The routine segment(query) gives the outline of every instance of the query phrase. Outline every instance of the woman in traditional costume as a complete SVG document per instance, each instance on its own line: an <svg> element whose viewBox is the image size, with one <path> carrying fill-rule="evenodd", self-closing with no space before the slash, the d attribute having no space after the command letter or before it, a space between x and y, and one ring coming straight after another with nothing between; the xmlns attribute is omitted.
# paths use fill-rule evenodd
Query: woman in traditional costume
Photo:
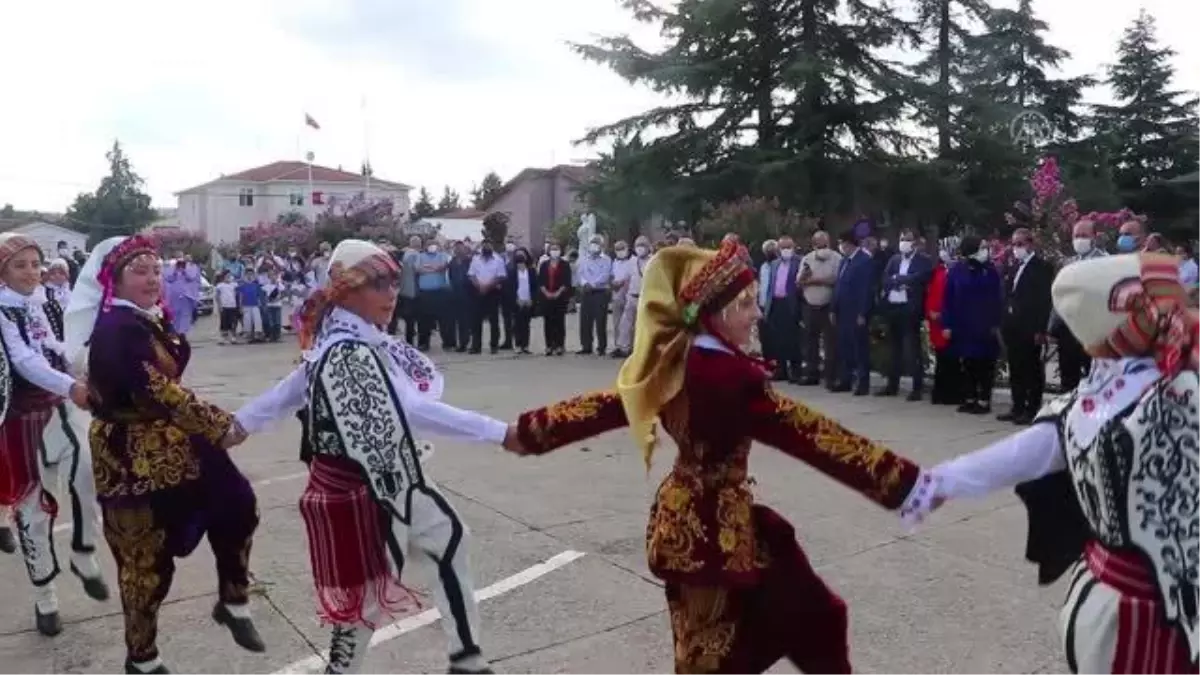
<svg viewBox="0 0 1200 675"><path fill-rule="evenodd" d="M756 302L755 274L745 263L735 242L725 242L719 252L681 245L660 250L645 268L633 352L619 372L616 391L587 394L520 415L516 435L523 454L540 454L628 425L649 466L656 439L655 418L680 448L672 470L660 485L651 511L646 543L650 571L664 581L674 636L675 667L678 672L762 672L784 657L806 672L850 673L847 610L843 600L816 575L787 520L770 508L754 503L746 470L752 440L766 443L810 465L888 509L912 509L932 487L915 464L846 429L832 419L776 393L770 385L768 366L745 355L742 349L761 315Z"/></svg>
<svg viewBox="0 0 1200 675"><path fill-rule="evenodd" d="M35 624L41 635L54 636L62 630L54 581L60 571L52 531L59 507L54 495L61 489L60 480L66 478L72 516L72 551L69 568L83 583L86 594L98 601L108 600L109 593L94 553L99 528L91 456L76 408L88 406L87 386L69 374L69 363L62 341L63 308L55 301L46 297L41 281L42 254L37 242L21 234L7 233L0 236L0 333L3 337L5 366L0 381L4 423L0 428L0 505L13 508L21 550L35 591Z"/></svg>
<svg viewBox="0 0 1200 675"><path fill-rule="evenodd" d="M416 604L416 598L400 581L409 554L423 555L438 571L434 592L448 644L450 673L491 673L480 644L479 616L469 561L470 531L422 465L428 446L417 441L426 434L496 445L506 444L512 432L506 423L439 402L445 382L431 360L412 346L383 332L394 308L401 271L394 258L373 243L347 239L338 245L330 260L330 286L318 291L304 306L300 337L305 362L275 387L237 411L237 418L245 430L255 433L303 408L302 460L309 464L310 478L299 505L306 525L320 618L333 627L326 673L359 672L375 630L401 617Z"/></svg>
<svg viewBox="0 0 1200 675"><path fill-rule="evenodd" d="M1087 378L1074 390L1045 405L1032 426L982 450L951 460L931 470L937 481L936 497L907 516L916 520L941 500L980 496L1014 484L1029 513L1028 559L1039 565L1039 582L1051 584L1070 568L1068 594L1058 622L1071 672L1104 673L1194 673L1197 669L1197 568L1200 557L1198 514L1197 319L1186 306L1186 293L1178 281L1178 262L1168 255L1143 253L1088 259L1069 265L1059 273L1052 290L1055 310L1095 361Z"/></svg>
<svg viewBox="0 0 1200 675"><path fill-rule="evenodd" d="M259 520L254 492L225 449L246 437L230 413L203 401L179 382L192 356L188 341L175 331L161 304L162 266L151 241L140 237L107 239L94 250L78 280L67 320L68 354L86 350L93 416L90 438L95 458L95 481L104 521L104 533L118 566L120 594L125 615L126 673L167 673L156 644L159 609L170 588L177 558L189 555L206 534L216 561L219 599L213 608L212 619L228 628L237 644L256 653L266 649L249 615L248 566L252 537Z"/></svg>

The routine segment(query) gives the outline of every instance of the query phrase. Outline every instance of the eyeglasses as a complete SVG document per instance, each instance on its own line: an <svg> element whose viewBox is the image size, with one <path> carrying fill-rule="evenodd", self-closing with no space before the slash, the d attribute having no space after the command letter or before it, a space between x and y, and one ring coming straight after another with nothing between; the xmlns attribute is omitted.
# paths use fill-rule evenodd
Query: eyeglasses
<svg viewBox="0 0 1200 675"><path fill-rule="evenodd" d="M387 276L373 279L367 285L372 289L378 291L398 291L401 286L401 279L397 276Z"/></svg>

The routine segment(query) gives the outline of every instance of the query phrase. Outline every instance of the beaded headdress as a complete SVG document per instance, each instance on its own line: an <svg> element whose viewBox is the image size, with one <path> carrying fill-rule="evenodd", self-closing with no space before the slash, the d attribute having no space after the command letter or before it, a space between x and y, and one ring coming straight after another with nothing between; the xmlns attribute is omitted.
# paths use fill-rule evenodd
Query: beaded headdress
<svg viewBox="0 0 1200 675"><path fill-rule="evenodd" d="M693 329L698 325L702 314L718 309L726 304L755 280L755 274L745 262L748 257L744 247L732 240L726 240L722 244L715 257L711 258L693 277L689 279L679 295L682 307L684 324Z"/></svg>
<svg viewBox="0 0 1200 675"><path fill-rule="evenodd" d="M152 240L140 235L136 235L127 238L114 247L104 256L97 279L103 291L101 306L101 311L106 311L110 308L116 280L121 270L134 259L142 255L149 255L157 257L157 248ZM160 296L158 305L165 313L166 309Z"/></svg>

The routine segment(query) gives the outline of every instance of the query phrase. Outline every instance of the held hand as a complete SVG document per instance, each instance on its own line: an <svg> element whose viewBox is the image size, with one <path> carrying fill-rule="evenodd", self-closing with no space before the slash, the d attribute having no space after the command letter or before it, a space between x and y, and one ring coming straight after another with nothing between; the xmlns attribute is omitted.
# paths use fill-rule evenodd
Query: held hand
<svg viewBox="0 0 1200 675"><path fill-rule="evenodd" d="M88 388L86 383L77 381L70 387L69 396L73 403L78 407L85 410L90 410L90 404L88 394Z"/></svg>
<svg viewBox="0 0 1200 675"><path fill-rule="evenodd" d="M248 434L241 424L235 420L223 437L220 444L222 448L227 450L241 444L248 438Z"/></svg>
<svg viewBox="0 0 1200 675"><path fill-rule="evenodd" d="M858 316L856 320L858 326L865 326L866 324L866 320L864 316Z"/></svg>
<svg viewBox="0 0 1200 675"><path fill-rule="evenodd" d="M507 429L503 444L504 449L519 456L523 456L529 453L522 445L518 437L518 428L516 424L510 424Z"/></svg>

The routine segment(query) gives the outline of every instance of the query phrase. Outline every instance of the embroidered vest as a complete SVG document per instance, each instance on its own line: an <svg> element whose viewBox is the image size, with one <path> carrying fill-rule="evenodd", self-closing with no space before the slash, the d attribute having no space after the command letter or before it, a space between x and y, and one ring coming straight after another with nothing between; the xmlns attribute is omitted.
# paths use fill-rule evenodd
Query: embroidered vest
<svg viewBox="0 0 1200 675"><path fill-rule="evenodd" d="M17 415L48 410L62 401L61 397L34 385L19 374L15 369L11 369L11 389L9 407L9 415ZM29 334L29 315L27 309L15 307L0 307L0 312L17 326L21 338L27 345L32 346ZM57 340L63 341L63 309L55 300L49 300L43 304L43 311L49 323L50 329ZM62 372L69 370L65 361L56 351L42 348L42 353L53 368Z"/></svg>

